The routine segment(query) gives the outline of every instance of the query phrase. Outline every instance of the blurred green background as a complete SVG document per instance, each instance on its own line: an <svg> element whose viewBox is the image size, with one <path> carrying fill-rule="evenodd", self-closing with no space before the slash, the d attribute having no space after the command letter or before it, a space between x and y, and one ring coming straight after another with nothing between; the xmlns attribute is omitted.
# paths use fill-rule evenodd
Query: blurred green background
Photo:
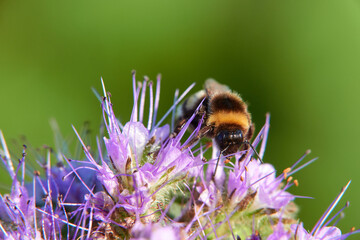
<svg viewBox="0 0 360 240"><path fill-rule="evenodd" d="M338 224L345 233L353 226L359 229L360 209L359 142L360 126L359 122L360 82L360 1L341 0L297 1L288 0L270 1L164 1L44 1L0 1L0 107L1 111L0 126L8 142L24 134L31 146L54 145L53 134L48 120L55 117L64 136L73 136L71 123L80 128L84 121L90 121L95 137L101 118L100 104L91 91L91 86L101 91L100 76L104 78L107 88L112 94L112 98L117 116L125 121L129 118L132 104L131 70L136 69L138 81L147 74L153 81L158 73L163 75L160 107L163 114L170 105L176 87L182 91L193 82L197 83L193 92L200 89L205 78L212 77L238 91L248 103L258 131L264 122L266 112L271 112L271 126L269 140L264 161L273 163L279 171L291 165L308 149L313 149L309 159L319 157L318 161L295 175L299 179L300 187L291 189L294 194L312 196L314 200L302 199L296 200L301 209L300 217L308 229L312 227L348 180L353 180L340 205L348 200L353 204L345 211L346 217Z"/></svg>

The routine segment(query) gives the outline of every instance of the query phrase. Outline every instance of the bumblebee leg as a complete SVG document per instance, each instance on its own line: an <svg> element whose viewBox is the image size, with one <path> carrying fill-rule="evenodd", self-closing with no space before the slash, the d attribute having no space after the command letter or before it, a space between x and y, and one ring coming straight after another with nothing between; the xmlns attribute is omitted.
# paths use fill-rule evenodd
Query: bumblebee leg
<svg viewBox="0 0 360 240"><path fill-rule="evenodd" d="M214 183L215 181L215 177L219 162L221 158L221 155L226 151L228 147L226 147L226 148L221 151L220 151L216 165L215 169L213 173L213 176L212 176ZM224 164L228 164L226 163L230 162L231 157L230 159L226 158L226 161L225 159Z"/></svg>
<svg viewBox="0 0 360 240"><path fill-rule="evenodd" d="M196 136L193 137L186 145L182 147L182 151L183 150L190 147L192 145L198 141L203 137L209 132L212 131L212 126L205 126L201 128Z"/></svg>
<svg viewBox="0 0 360 240"><path fill-rule="evenodd" d="M185 125L187 121L188 120L184 118L178 121L176 126L173 132L171 133L170 134L168 138L169 139L175 138L178 135Z"/></svg>

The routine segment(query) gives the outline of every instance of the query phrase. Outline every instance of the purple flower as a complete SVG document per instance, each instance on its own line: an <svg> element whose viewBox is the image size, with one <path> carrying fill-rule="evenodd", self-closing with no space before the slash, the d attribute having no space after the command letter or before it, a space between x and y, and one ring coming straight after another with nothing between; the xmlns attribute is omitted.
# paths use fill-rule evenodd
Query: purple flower
<svg viewBox="0 0 360 240"><path fill-rule="evenodd" d="M107 154L100 154L101 160L99 164L84 144L83 147L85 154L92 165L98 179L107 191L99 195L90 190L86 201L82 207L87 208L95 204L93 211L93 224L97 226L99 220L102 224L94 228L94 232L105 232L106 228L113 228L116 224L119 228L116 234L126 237L130 234L136 218L156 211L159 204L165 204L169 201L168 196L184 182L184 178L193 167L197 167L190 149L182 150L181 140L186 129L173 138L168 138L170 130L169 125L159 126L163 119L175 108L176 102L160 121L156 123L156 117L161 89L158 87L154 102L151 82L145 81L135 89L133 113L130 121L123 125L115 117L110 98L104 89L105 98L103 104L104 119L109 138L104 138ZM147 128L143 122L144 101L147 87L150 93L150 106ZM114 216L122 216L122 219L114 220ZM81 216L90 220L91 216ZM181 101L185 93L177 101ZM161 81L158 77L158 86ZM135 74L133 79L135 87ZM97 149L101 149L101 143ZM150 219L155 218L151 215Z"/></svg>
<svg viewBox="0 0 360 240"><path fill-rule="evenodd" d="M322 227L314 236L305 229L304 228L302 223L298 224L300 225L292 225L291 229L297 239L302 240L318 240L322 239L323 240L338 239L342 239L342 234L340 230L336 227Z"/></svg>
<svg viewBox="0 0 360 240"><path fill-rule="evenodd" d="M51 192L51 187L43 188L45 193L43 198L41 200L43 203L41 207L36 207L36 203L41 199L36 199L36 195L30 197L28 190L25 185L24 179L25 175L25 151L26 147L24 145L24 150L22 156L16 169L14 169L11 158L6 145L2 132L0 132L1 141L4 151L4 156L0 156L13 181L10 194L0 195L0 237L3 239L41 239L46 236L48 238L59 238L60 234L59 230L63 227L63 223L56 220L61 218L62 213L60 208L53 205L52 195L48 193ZM35 188L37 181L41 181L38 177L38 173L35 173L33 180L33 187Z"/></svg>
<svg viewBox="0 0 360 240"><path fill-rule="evenodd" d="M161 226L161 225L157 223L153 224L153 223L144 224L139 221L137 221L134 225L132 229L132 240L178 240L182 239L180 228L175 226Z"/></svg>
<svg viewBox="0 0 360 240"><path fill-rule="evenodd" d="M286 240L291 239L291 235L290 231L285 231L283 224L280 222L275 226L273 228L273 233L268 236L267 240Z"/></svg>
<svg viewBox="0 0 360 240"><path fill-rule="evenodd" d="M297 224L297 208L293 201L296 197L289 192L289 188L298 182L292 178L294 174L314 160L297 167L308 152L289 168L278 174L270 163L261 163L252 149L236 153L232 162L225 164L224 160L226 156L219 156L220 152L216 144L211 148L209 144L187 145L201 128L201 122L188 139L184 135L195 114L187 121L179 133L173 133L174 123L162 125L164 121L175 109L177 105L191 89L193 84L180 96L178 91L175 92L174 101L165 115L159 121L157 115L160 102L160 76L158 76L155 93L153 89L153 83L146 78L142 83L137 83L133 72L133 89L134 95L132 116L123 124L116 118L110 96L106 91L103 83L104 96L102 106L106 136L98 137L96 149L86 145L74 127L75 133L78 137L85 155L85 159L72 159L68 153L60 151L56 153L58 161L57 166L51 166L49 150L46 160L38 160L44 173L35 172L32 183L25 184L25 149L22 158L15 169L2 134L0 134L2 146L1 158L13 182L10 194L0 196L0 238L5 239L164 239L245 239L254 240L267 239L271 240L300 239L344 239L356 231L344 235L331 223L339 213L326 222L328 216L345 191L348 185L342 191L310 233L305 230L302 223ZM253 148L258 149L261 160L264 155L270 123L269 115L267 115L265 124L252 143ZM212 150L212 157L208 161L206 152ZM145 105L149 106L149 115L145 117ZM144 103L149 94L149 104Z"/></svg>

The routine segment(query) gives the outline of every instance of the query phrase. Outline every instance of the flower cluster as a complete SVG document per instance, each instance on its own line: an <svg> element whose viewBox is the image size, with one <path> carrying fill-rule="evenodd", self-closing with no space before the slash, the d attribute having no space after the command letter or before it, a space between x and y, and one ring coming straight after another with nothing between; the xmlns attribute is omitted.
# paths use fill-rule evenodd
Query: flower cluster
<svg viewBox="0 0 360 240"><path fill-rule="evenodd" d="M0 196L0 239L208 239L297 239L344 239L357 231L344 234L332 223L342 211L342 209L326 222L328 217L348 187L350 181L324 214L311 232L306 231L296 217L298 211L293 199L298 198L287 190L298 183L293 177L294 173L311 163L314 159L302 165L298 166L309 153L307 152L289 168L278 175L271 164L261 162L255 158L253 149L238 152L233 156L234 161L226 164L215 142L195 144L189 147L189 143L199 132L202 123L187 137L186 131L196 113L188 120L179 133L171 134L174 127L174 115L172 119L172 125L161 125L167 117L174 114L177 105L191 89L193 84L181 96L176 90L173 104L165 115L158 121L157 116L160 100L160 76L155 87L147 78L141 83L136 82L134 72L133 77L134 102L132 114L129 121L123 125L115 116L110 98L103 84L104 96L101 100L105 127L107 134L101 139L97 139L97 145L94 149L86 145L78 131L73 127L85 154L84 158L72 158L60 149L56 153L57 164L53 167L50 160L53 153L49 150L46 158L38 161L42 168L34 173L32 183L26 183L25 148L16 168L1 132L1 159L12 180L11 193ZM258 156L263 159L269 130L269 115L267 115L265 124L251 144L259 150ZM149 103L144 103L148 93ZM145 121L145 112L148 116Z"/></svg>

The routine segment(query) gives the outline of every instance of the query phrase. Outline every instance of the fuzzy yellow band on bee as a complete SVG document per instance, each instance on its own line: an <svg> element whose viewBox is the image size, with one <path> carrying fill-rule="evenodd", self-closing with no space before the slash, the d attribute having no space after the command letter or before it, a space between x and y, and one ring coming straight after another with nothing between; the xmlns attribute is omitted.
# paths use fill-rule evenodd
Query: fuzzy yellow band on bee
<svg viewBox="0 0 360 240"><path fill-rule="evenodd" d="M248 129L250 124L247 115L240 113L240 114L237 112L227 112L222 111L218 112L210 114L208 119L207 124L210 125L218 126L221 124L235 124L240 126L245 129Z"/></svg>

